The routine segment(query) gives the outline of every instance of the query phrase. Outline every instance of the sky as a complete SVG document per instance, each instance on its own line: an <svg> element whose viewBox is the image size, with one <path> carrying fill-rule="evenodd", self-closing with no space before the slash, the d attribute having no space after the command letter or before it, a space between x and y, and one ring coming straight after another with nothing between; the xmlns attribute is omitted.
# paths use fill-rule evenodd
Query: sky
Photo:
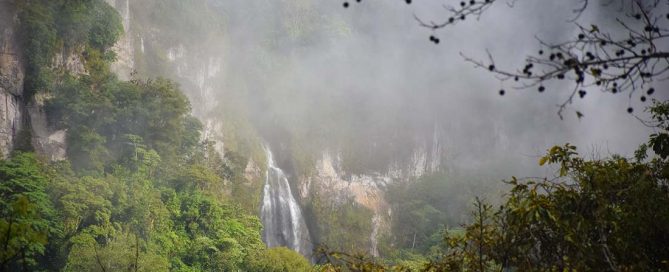
<svg viewBox="0 0 669 272"><path fill-rule="evenodd" d="M526 54L535 54L540 48L536 38L552 43L575 37L578 33L576 23L583 25L598 24L603 31L620 29L611 19L621 14L617 1L593 1L576 22L569 22L580 0L499 1L479 18L471 18L457 25L436 31L419 26L413 15L427 21L441 21L449 16L443 5L456 5L458 1L415 1L409 6L403 1L364 0L343 9L341 1L226 1L210 0L213 6L227 17L225 42L218 49L225 59L226 89L218 94L223 101L236 92L247 111L265 138L279 138L279 130L321 149L367 148L371 157L399 157L408 155L400 148L430 138L436 127L444 144L448 170L474 173L487 172L493 176L548 174L552 170L540 169L536 161L552 145L568 143L576 144L583 155L594 157L605 157L612 154L630 155L653 132L625 110L630 106L636 108L635 115L646 118L642 110L646 104L641 103L636 95L604 93L590 89L585 99L577 99L566 109L564 121L559 118L557 105L566 100L571 90L569 85L549 84L546 92L540 93L533 89L517 90L508 82L501 82L494 75L465 61L461 54L486 61L486 49L491 53L498 68L513 70L523 66ZM658 91L654 98L666 98L666 81L653 84ZM430 34L441 38L438 46L428 40ZM585 118L576 118L575 110L585 113ZM506 96L498 95L500 89L506 89ZM604 2L614 2L614 5L602 6Z"/></svg>

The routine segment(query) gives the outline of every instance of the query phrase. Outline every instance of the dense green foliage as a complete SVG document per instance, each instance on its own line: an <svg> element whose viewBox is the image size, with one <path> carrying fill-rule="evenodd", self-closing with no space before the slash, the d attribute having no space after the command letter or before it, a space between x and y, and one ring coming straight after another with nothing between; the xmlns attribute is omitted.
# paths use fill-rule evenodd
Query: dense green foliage
<svg viewBox="0 0 669 272"><path fill-rule="evenodd" d="M505 269L528 271L658 271L669 269L669 203L669 161L666 147L669 143L669 103L656 103L651 109L658 132L651 135L649 143L641 146L633 159L616 156L607 159L587 160L578 155L574 146L568 144L551 148L546 156L538 161L542 165L549 163L557 166L557 178L540 180L521 180L514 178L508 182L512 187L499 209L477 200L470 224L466 225L462 231L450 231L446 233L438 255L419 269L427 271L499 271ZM338 253L336 260L332 262L335 269L347 269L355 271L373 271L386 269L383 265L364 257ZM650 159L647 152L649 147L656 152ZM407 269L398 265L396 269Z"/></svg>
<svg viewBox="0 0 669 272"><path fill-rule="evenodd" d="M21 40L23 47L23 54L26 64L25 90L28 97L50 88L55 76L51 66L56 53L66 54L73 52L80 52L85 49L95 50L109 60L113 59L113 53L107 49L111 47L122 33L122 28L116 11L102 0L69 1L65 0L33 0L31 1L17 1L21 31Z"/></svg>
<svg viewBox="0 0 669 272"><path fill-rule="evenodd" d="M124 270L130 267L145 271L225 271L242 269L264 249L260 236L261 225L258 219L227 200L224 194L206 189L220 185L224 181L216 174L209 174L206 167L192 171L188 168L202 167L203 163L188 163L178 167L186 174L175 176L164 176L161 172L160 156L154 151L136 148L138 159L133 166L114 165L112 172L94 172L78 173L71 171L68 163L48 164L36 160L33 155L25 153L15 154L13 158L0 164L2 211L0 222L3 246L2 269L12 271L22 268L74 271L111 271Z"/></svg>
<svg viewBox="0 0 669 272"><path fill-rule="evenodd" d="M298 253L285 247L278 247L260 251L255 258L252 258L247 268L252 271L277 272L301 272L312 271L312 267L308 260Z"/></svg>
<svg viewBox="0 0 669 272"><path fill-rule="evenodd" d="M340 202L335 199L316 195L305 208L306 217L313 220L310 225L315 226L310 229L312 235L316 240L312 242L317 245L326 245L334 249L351 252L365 251L370 248L369 236L372 232L371 219L374 213L367 208L358 204L352 199Z"/></svg>
<svg viewBox="0 0 669 272"><path fill-rule="evenodd" d="M17 269L34 267L45 250L47 245L48 237L60 237L62 229L57 217L54 207L47 194L48 181L46 176L35 157L29 154L17 154L12 160L0 162L0 216L0 267L1 271L8 267L13 267Z"/></svg>
<svg viewBox="0 0 669 272"><path fill-rule="evenodd" d="M308 271L313 269L306 258L287 248L266 249L260 238L261 224L256 216L260 186L251 186L244 174L251 152L227 152L223 159L214 149L214 142L201 141L201 123L190 115L190 104L174 82L165 79L121 81L109 70L114 57L110 49L122 31L118 14L102 0L19 1L21 33L27 73L25 85L28 95L45 94L50 126L67 131L67 161L49 163L29 152L16 152L11 158L0 162L0 271ZM556 179L508 181L511 189L498 210L478 199L468 225L452 228L462 219L452 203L459 197L462 184L444 181L443 172L406 184L397 184L388 189L388 199L393 211L390 234L380 239L379 250L385 259L380 261L352 253L369 248L373 212L362 206L315 194L304 208L314 238L333 249L323 250L324 270L374 271L378 270L483 271L627 270L646 271L669 269L669 200L667 179L669 171L669 103L660 103L651 108L658 130L633 158L614 157L598 160L584 160L571 145L552 147L539 163L557 165ZM87 73L74 75L53 65L57 53L80 55ZM291 142L297 174L305 174L314 160L312 147ZM386 165L370 165L375 152L367 152L369 158L344 151L351 173ZM209 15L176 28L165 42L210 20ZM187 2L169 1L163 6L148 1L144 10L175 11ZM320 138L318 130L293 130L291 139ZM290 29L293 38L308 37L304 22L298 20ZM254 151L246 141L232 139L240 151ZM365 137L372 139L388 134L381 127ZM192 40L202 39L205 33L192 33ZM363 147L342 143L361 152ZM397 150L386 148L385 158Z"/></svg>
<svg viewBox="0 0 669 272"><path fill-rule="evenodd" d="M224 49L220 45L222 40L228 39L227 27L225 23L227 17L233 15L220 13L213 1L189 0L147 0L147 1L130 1L128 28L136 38L129 41L134 58L132 66L134 77L164 77L178 82L182 89L201 90L201 82L191 80L202 76L202 69L215 69L218 61L214 56ZM238 79L233 76L229 78L222 76L214 78L206 78L207 87L213 81L217 82L216 93L226 93L225 99L215 99L220 105L210 112L204 112L211 109L206 106L195 109L199 116L207 116L221 121L215 129L215 137L221 134L225 140L226 177L231 181L231 198L249 212L258 212L264 181L259 175L247 181L243 174L249 160L263 172L265 165L265 154L261 140L252 124L245 115L248 109L244 105L244 99L231 91L230 82ZM189 97L195 105L208 105L207 98L198 95ZM225 58L226 63L230 60L231 56ZM184 69L184 64L191 68Z"/></svg>
<svg viewBox="0 0 669 272"><path fill-rule="evenodd" d="M112 76L106 78L100 82L94 83L90 77L83 76L78 79L69 77L53 91L54 97L49 103L48 108L49 116L57 127L68 130L68 142L77 143L69 146L68 154L75 165L90 169L100 170L105 163L117 160L137 146L145 146L156 151L165 158L176 158L176 154L187 155L199 141L199 131L201 126L198 121L188 115L190 109L187 101L172 82L166 80L125 82L121 82Z"/></svg>
<svg viewBox="0 0 669 272"><path fill-rule="evenodd" d="M245 183L242 170L246 159L232 154L222 159L209 142L201 142L201 123L190 115L190 104L174 83L166 79L121 81L109 71L113 56L109 50L121 32L119 15L102 0L77 1L26 1L20 3L21 32L27 63L26 87L32 94L47 93L46 109L51 127L66 130L68 160L54 163L41 160L31 153L16 153L0 164L0 271L39 270L64 271L286 271L287 267L302 267L305 271L310 265L302 256L287 249L267 250L260 238L261 223L257 217L239 206L230 193L236 184ZM66 54L82 54L86 74L76 74L55 69L52 62L57 50L67 50Z"/></svg>
<svg viewBox="0 0 669 272"><path fill-rule="evenodd" d="M386 192L386 199L392 210L392 216L390 220L390 231L379 237L378 250L384 264L399 265L417 270L430 259L436 258L443 253L444 245L443 238L446 230L453 232L459 232L462 223L472 221L467 211L474 192L490 192L490 195L486 195L487 199L494 202L499 202L495 192L500 189L495 185L487 184L477 179L461 177L456 174L441 171L421 177L411 182L390 184Z"/></svg>
<svg viewBox="0 0 669 272"><path fill-rule="evenodd" d="M392 248L411 249L418 253L425 254L433 247L440 243L442 230L449 226L457 226L462 220L460 213L467 208L454 205L454 203L466 203L468 195L463 189L469 186L453 180L445 181L449 177L443 173L436 173L422 178L412 183L393 184L388 190L387 195L394 214L392 223L393 247L388 246L382 254L386 256L394 254Z"/></svg>

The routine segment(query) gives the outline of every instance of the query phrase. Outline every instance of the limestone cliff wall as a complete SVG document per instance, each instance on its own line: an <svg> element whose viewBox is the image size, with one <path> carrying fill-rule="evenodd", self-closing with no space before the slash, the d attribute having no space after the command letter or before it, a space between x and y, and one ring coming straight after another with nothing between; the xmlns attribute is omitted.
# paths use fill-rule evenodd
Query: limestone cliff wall
<svg viewBox="0 0 669 272"><path fill-rule="evenodd" d="M122 78L130 78L135 70L141 76L163 76L179 82L182 90L189 98L193 106L193 112L204 124L203 138L215 140L217 151L223 155L224 143L230 147L235 139L226 139L223 135L240 135L238 131L223 131L245 127L253 127L253 124L228 123L221 117L223 93L226 87L232 85L228 81L233 80L228 74L232 68L226 61L226 57L217 46L235 44L225 40L225 33L220 37L215 35L205 42L201 41L194 42L186 39L165 41L163 26L135 22L144 18L133 18L134 14L140 13L141 3L128 0L106 0L110 5L114 6L123 19L125 34L113 49L117 55L117 61L111 68ZM356 173L348 173L344 170L341 152L324 147L316 158L313 169L291 169L286 165L278 165L291 174L290 181L295 189L296 197L304 207L310 202L313 195L327 196L334 201L328 201L343 204L352 200L371 211L373 215L369 220L373 230L369 234L370 244L369 251L373 254L378 254L377 246L379 237L390 232L391 209L386 200L385 191L387 185L396 182L411 182L424 175L443 170L442 156L444 151L440 141L441 131L435 127L433 137L417 139L408 158L398 158L386 166L384 170ZM262 158L256 158L255 163L252 154L243 154L250 158L244 173L247 180L262 184L264 174L260 167ZM290 156L290 150L284 150L276 156Z"/></svg>
<svg viewBox="0 0 669 272"><path fill-rule="evenodd" d="M16 1L6 0L0 0L0 154L4 159L13 151L17 142L31 143L37 153L52 160L61 160L66 158L66 133L62 130L55 130L48 125L45 104L48 97L49 90L42 90L33 97L26 97L24 89L25 67L23 62L22 49L20 45L18 11L15 5ZM72 51L60 52L55 55L51 65L53 69L77 75L86 73L80 52ZM31 139L22 139L18 137L31 137ZM22 129L31 133L21 133Z"/></svg>
<svg viewBox="0 0 669 272"><path fill-rule="evenodd" d="M17 135L23 124L24 111L23 92L24 67L21 58L21 51L18 44L17 21L16 10L12 2L8 0L0 0L0 156L5 157L13 150Z"/></svg>
<svg viewBox="0 0 669 272"><path fill-rule="evenodd" d="M399 160L388 166L386 172L375 172L351 174L346 172L342 167L343 163L341 153L324 150L321 157L317 162L313 174L299 178L299 195L303 202L311 201L312 195L327 196L334 198L334 202L342 205L351 200L373 212L373 217L369 219L372 229L369 235L369 252L376 257L379 253L378 248L379 239L382 235L390 233L390 223L392 219L392 211L385 194L387 186L393 183L412 182L424 175L439 171L442 166L442 147L439 141L439 130L435 128L434 136L431 142L418 143L413 151L409 160Z"/></svg>

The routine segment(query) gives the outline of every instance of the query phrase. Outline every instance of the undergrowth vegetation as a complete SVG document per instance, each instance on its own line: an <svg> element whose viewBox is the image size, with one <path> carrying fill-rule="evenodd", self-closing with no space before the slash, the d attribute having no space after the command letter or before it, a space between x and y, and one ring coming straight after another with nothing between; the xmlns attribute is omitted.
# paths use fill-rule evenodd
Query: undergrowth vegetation
<svg viewBox="0 0 669 272"><path fill-rule="evenodd" d="M265 271L308 263L302 256L281 250L271 250L269 255L260 237L261 223L255 214L232 200L235 184L245 182L242 171L247 163L244 158L222 157L214 150L212 142L201 140L202 124L190 114L190 104L174 82L166 79L120 81L110 70L110 64L116 58L110 48L122 33L121 21L115 10L102 0L68 1L37 0L18 2L21 38L26 59L26 93L28 97L40 94L47 98L45 107L51 128L66 130L67 161L49 162L26 150L14 152L10 159L0 162L0 271L239 271ZM59 65L55 60L59 54L66 56L79 56L85 69L84 74L75 74Z"/></svg>

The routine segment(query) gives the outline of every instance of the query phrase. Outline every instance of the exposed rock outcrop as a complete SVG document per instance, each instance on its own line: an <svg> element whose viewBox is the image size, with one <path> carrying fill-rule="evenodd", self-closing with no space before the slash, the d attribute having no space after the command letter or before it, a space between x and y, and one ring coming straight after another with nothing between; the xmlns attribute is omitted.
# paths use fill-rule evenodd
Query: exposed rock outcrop
<svg viewBox="0 0 669 272"><path fill-rule="evenodd" d="M65 131L55 131L48 126L46 114L44 108L47 96L40 93L31 98L25 96L24 86L25 70L19 36L19 26L17 10L15 6L15 1L0 0L0 155L5 159L14 148L17 141L30 140L36 152L52 160L60 160L65 159L66 154ZM75 74L82 74L86 73L80 54L62 52L55 55L51 68ZM30 134L19 133L23 129L30 130ZM18 139L18 137L28 137L32 134L32 139Z"/></svg>
<svg viewBox="0 0 669 272"><path fill-rule="evenodd" d="M18 26L16 10L12 1L4 0L0 0L0 154L3 158L7 157L13 149L17 134L23 125L23 118L24 104L22 96L23 92L24 68L21 59L21 51L18 41Z"/></svg>
<svg viewBox="0 0 669 272"><path fill-rule="evenodd" d="M341 157L337 156L333 157L329 152L324 152L322 158L316 163L316 174L307 177L301 182L300 195L304 198L309 198L308 193L314 190L320 192L319 195L328 195L334 198L335 203L343 204L351 199L374 213L374 217L371 220L372 232L370 235L371 255L378 256L377 243L378 245L378 237L381 233L389 231L390 208L384 197L383 187L393 180L389 177L378 174L372 175L353 175L345 180L341 166Z"/></svg>
<svg viewBox="0 0 669 272"><path fill-rule="evenodd" d="M142 70L149 57L158 60L148 60L162 71L138 71L140 75L160 73L180 83L182 91L187 95L193 106L193 114L201 120L204 126L202 135L206 139L216 141L215 149L222 155L224 151L224 129L236 129L246 124L226 124L221 118L222 104L225 104L221 94L226 86L236 86L225 81L234 80L226 73L235 68L228 67L227 59L219 48L208 48L219 46L222 38L217 36L211 40L194 42L186 39L176 41L172 39L168 42L162 41L160 25L139 25L134 21L144 17L133 18L135 3L128 0L105 0L111 5L115 7L123 19L125 34L113 49L117 55L117 61L112 68L122 78L130 77L132 70ZM308 204L314 194L327 197L342 205L352 200L358 205L369 209L374 215L369 219L373 230L369 234L371 254L377 255L378 238L390 232L390 223L392 212L385 196L386 185L396 182L410 182L424 175L444 170L442 159L444 152L440 139L442 132L435 126L432 137L428 133L425 139L418 139L413 147L406 147L410 152L405 154L405 158L399 158L388 163L382 171L359 173L347 173L343 170L341 154L324 149L315 164L315 169L295 169L287 165L286 169L297 200L302 204ZM265 174L258 163L250 160L244 172L246 179L255 182L262 181ZM234 148L236 139L229 139L227 145Z"/></svg>
<svg viewBox="0 0 669 272"><path fill-rule="evenodd" d="M133 43L134 42L133 35L130 30L130 0L105 0L109 5L115 8L121 17L124 31L125 34L120 38L114 46L113 50L116 54L116 61L112 63L111 68L120 79L125 80L129 80L134 69L135 63L134 61L135 55Z"/></svg>
<svg viewBox="0 0 669 272"><path fill-rule="evenodd" d="M386 199L385 188L390 184L396 182L410 182L424 175L439 171L441 166L441 156L442 152L437 128L435 130L433 140L416 147L409 161L405 161L403 165L397 161L389 166L387 173L347 174L342 168L342 158L340 154L324 151L321 158L317 161L315 174L304 177L299 181L299 196L305 201L309 201L310 194L314 193L321 196L327 195L333 198L335 203L344 204L352 199L358 204L372 211L374 215L370 220L372 231L370 235L370 253L378 257L378 238L390 232L391 208Z"/></svg>
<svg viewBox="0 0 669 272"><path fill-rule="evenodd" d="M42 94L36 94L27 108L27 112L29 116L32 129L32 144L36 152L44 156L53 161L57 161L66 159L66 130L53 130L48 124L47 115L45 111L45 103L49 96ZM82 64L70 63L75 67Z"/></svg>

